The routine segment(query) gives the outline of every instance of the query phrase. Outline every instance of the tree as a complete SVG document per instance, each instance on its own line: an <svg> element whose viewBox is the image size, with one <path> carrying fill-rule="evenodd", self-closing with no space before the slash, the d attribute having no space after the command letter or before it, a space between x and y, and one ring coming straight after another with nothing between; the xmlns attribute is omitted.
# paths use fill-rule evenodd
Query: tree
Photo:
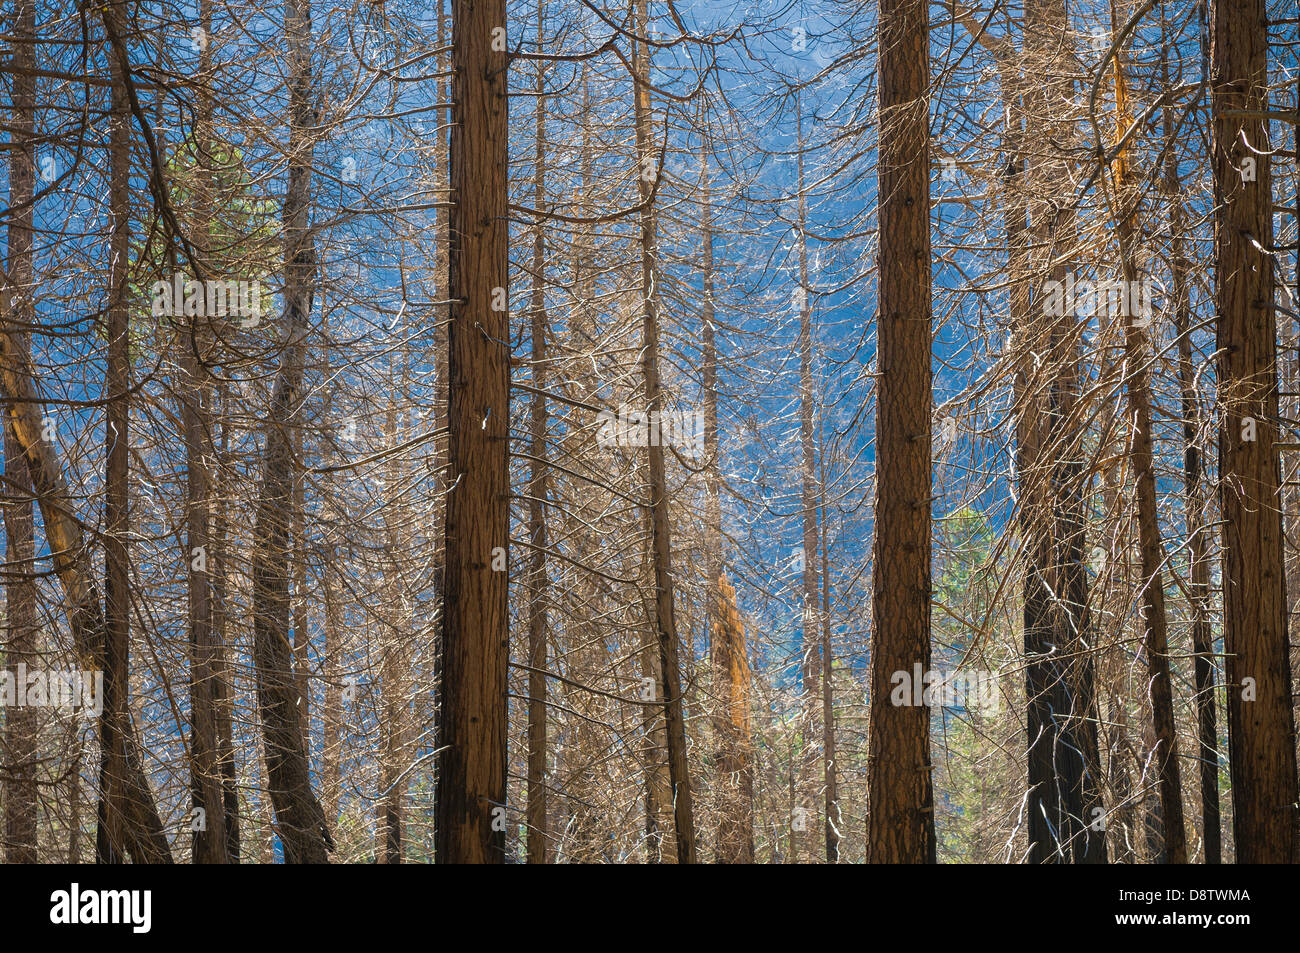
<svg viewBox="0 0 1300 953"><path fill-rule="evenodd" d="M924 0L885 0L880 5L878 56L880 124L877 195L880 239L878 337L877 485L872 614L873 635L870 692L871 699L868 861L872 863L935 863L936 855L929 741L929 710L923 705L891 705L894 673L930 670L930 508L931 326L928 5Z"/></svg>
<svg viewBox="0 0 1300 953"><path fill-rule="evenodd" d="M284 284L284 336L280 367L267 416L253 560L254 655L270 792L286 863L326 863L332 843L325 817L313 790L299 703L300 685L294 670L289 634L290 606L289 586L294 477L293 432L300 407L305 343L312 306L316 258L310 225L313 136L311 17L307 0L285 0L284 28L289 64L289 146L288 179L282 217L285 239Z"/></svg>
<svg viewBox="0 0 1300 953"><path fill-rule="evenodd" d="M507 311L507 67L504 0L452 0L452 125L450 151L450 184L454 200L450 220L449 271L449 479L445 523L445 597L439 746L442 750L437 792L437 859L439 863L502 863L505 858L506 765L507 575L500 567L507 562L508 492L507 432L509 417L510 335Z"/></svg>
<svg viewBox="0 0 1300 953"><path fill-rule="evenodd" d="M1268 108L1265 12L1262 0L1210 3L1210 86L1213 127L1212 161L1215 217L1215 303L1217 312L1218 378L1224 413L1219 437L1220 503L1223 522L1223 600L1228 722L1237 860L1246 863L1300 862L1295 734L1286 617L1286 588L1279 490L1278 415L1274 282L1271 176L1267 125L1263 117Z"/></svg>
<svg viewBox="0 0 1300 953"><path fill-rule="evenodd" d="M655 634L657 688L656 699L663 707L678 864L697 862L692 797L687 755L672 571L672 548L663 444L658 440L647 441L650 538L655 592L653 615ZM657 416L664 408L659 369L659 283L661 279L655 205L656 182L662 162L661 151L654 146L651 122L651 75L648 37L648 0L636 0L636 37L634 41L635 128L639 174L642 329L642 363L647 414Z"/></svg>
<svg viewBox="0 0 1300 953"><path fill-rule="evenodd" d="M11 216L8 232L7 285L4 289L5 335L19 354L30 353L29 337L22 329L35 321L31 298L36 291L33 255L33 233L35 194L35 0L18 0L14 16L15 69L9 173ZM4 439L5 496L11 498L4 507L8 562L12 568L5 584L6 608L5 669L17 679L20 666L35 667L38 630L36 612L34 523L31 499L31 484L21 447L6 427ZM35 769L37 725L34 712L16 708L9 713L5 726L4 748L11 762L10 776L3 790L5 858L9 863L35 863L38 859L38 815Z"/></svg>

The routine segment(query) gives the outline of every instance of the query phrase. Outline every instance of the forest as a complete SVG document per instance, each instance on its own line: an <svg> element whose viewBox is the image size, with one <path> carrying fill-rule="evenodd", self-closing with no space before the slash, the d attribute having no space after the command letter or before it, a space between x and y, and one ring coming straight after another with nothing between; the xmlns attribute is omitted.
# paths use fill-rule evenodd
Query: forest
<svg viewBox="0 0 1300 953"><path fill-rule="evenodd" d="M1279 0L7 0L0 4L0 409L4 419L0 583L0 855L6 864L1287 864L1299 862L1300 452L1300 3Z"/></svg>

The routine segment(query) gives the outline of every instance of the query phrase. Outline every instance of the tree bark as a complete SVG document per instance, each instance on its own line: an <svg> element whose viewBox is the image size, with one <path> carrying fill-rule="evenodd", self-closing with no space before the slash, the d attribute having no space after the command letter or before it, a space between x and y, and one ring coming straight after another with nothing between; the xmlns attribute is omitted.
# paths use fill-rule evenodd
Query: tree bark
<svg viewBox="0 0 1300 953"><path fill-rule="evenodd" d="M678 864L696 863L692 794L686 755L686 740L679 658L679 644L675 616L670 525L664 455L660 440L649 440L648 454L651 531L655 584L655 625L657 634L659 691L658 698L664 709ZM660 155L653 142L650 90L650 53L645 38L649 26L648 0L636 0L634 49L635 117L640 199L641 292L643 309L643 337L642 358L647 411L654 416L663 409L659 369L659 254L654 200Z"/></svg>
<svg viewBox="0 0 1300 953"><path fill-rule="evenodd" d="M879 13L879 148L878 171L879 284L877 426L877 493L874 530L867 857L869 863L935 863L936 847L929 739L930 710L924 705L892 705L890 699L894 674L930 671L931 510L931 294L928 6L925 0L882 0Z"/></svg>
<svg viewBox="0 0 1300 953"><path fill-rule="evenodd" d="M1224 627L1230 758L1237 862L1244 863L1294 863L1300 861L1300 826L1297 822L1297 770L1292 689L1286 617L1277 420L1278 407L1274 294L1273 231L1268 129L1260 115L1268 108L1265 0L1215 0L1210 4L1212 148L1215 218L1218 379L1225 416L1219 436L1220 499L1222 526ZM1255 174L1250 182L1242 171L1246 159L1254 160Z"/></svg>
<svg viewBox="0 0 1300 953"><path fill-rule="evenodd" d="M1019 403L1022 412L1018 440L1023 530L1031 557L1025 573L1024 633L1028 728L1030 862L1104 863L1106 858L1094 665L1091 655L1087 578L1083 564L1085 499L1080 389L1079 320L1073 313L1050 318L1034 312L1031 300L1035 280L1062 280L1074 264L1056 249L1074 245L1075 213L1063 191L1070 179L1068 164L1058 155L1075 137L1073 121L1050 122L1050 117L1074 96L1065 5L1059 0L1037 0L1026 4L1023 23L1024 75L1016 80L1023 106L1014 109L1017 125L1016 174L1023 172L1024 208L1017 207L1021 282L1015 307L1023 317L1017 328Z"/></svg>
<svg viewBox="0 0 1300 953"><path fill-rule="evenodd" d="M830 616L831 602L827 524L825 445L824 432L820 443L819 468L821 579L821 657L822 727L826 862L833 865L839 861L842 820L839 801L836 755L833 676L833 659Z"/></svg>
<svg viewBox="0 0 1300 953"><path fill-rule="evenodd" d="M218 754L217 671L211 578L211 450L207 437L212 433L210 411L212 386L202 362L208 358L210 335L197 316L180 333L177 346L181 375L181 418L186 457L186 507L187 546L181 560L187 568L190 636L190 721L192 816L191 856L194 863L227 863L227 832ZM194 137L196 156L195 225L192 243L204 257L204 272L211 267L209 221L215 201L211 144L213 104L209 87L200 85ZM199 55L199 75L210 76L212 67L211 43L203 43ZM211 35L212 19L211 0L201 0L200 11L201 29Z"/></svg>
<svg viewBox="0 0 1300 953"><path fill-rule="evenodd" d="M34 235L36 63L35 0L16 0L13 31L13 96L9 169L10 213L6 269L6 333L12 336L19 352L30 353L28 329L36 319L33 298L35 287L33 249ZM22 448L7 430L4 438L5 504L3 511L7 539L5 597L5 667L16 680L18 666L36 667L38 628L35 582L35 548L31 482ZM3 794L5 859L9 863L37 863L38 852L36 765L38 724L35 711L15 706L6 712L4 748L8 756Z"/></svg>
<svg viewBox="0 0 1300 953"><path fill-rule="evenodd" d="M441 759L437 790L437 862L442 863L502 863L505 857L508 627L507 572L493 570L494 558L507 559L509 509L508 432L510 367L507 246L507 43L494 43L494 31L507 25L504 0L452 0L453 115L450 150L452 196L449 256L449 480L445 529L446 563L440 737Z"/></svg>
<svg viewBox="0 0 1300 953"><path fill-rule="evenodd" d="M106 410L105 541L106 586L98 667L103 671L103 712L100 718L101 763L96 854L99 863L120 863L128 856L139 862L171 862L170 850L140 763L129 708L130 603L128 465L131 362L129 332L130 192L131 117L125 78L126 64L116 55L110 55L113 83L109 140L110 209L112 224L106 332L107 344L105 395ZM102 11L106 25L118 38L126 34L125 3L113 2Z"/></svg>

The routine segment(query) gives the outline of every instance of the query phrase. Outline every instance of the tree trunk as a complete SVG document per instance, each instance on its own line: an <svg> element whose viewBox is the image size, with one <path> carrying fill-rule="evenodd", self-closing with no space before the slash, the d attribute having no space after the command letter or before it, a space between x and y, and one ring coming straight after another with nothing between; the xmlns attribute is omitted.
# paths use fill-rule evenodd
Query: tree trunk
<svg viewBox="0 0 1300 953"><path fill-rule="evenodd" d="M171 862L170 849L142 770L129 708L129 656L130 626L128 474L130 387L129 299L131 114L125 84L125 65L117 55L111 55L113 83L109 141L110 209L111 213L110 268L106 322L107 350L105 392L106 413L105 542L106 589L103 616L95 620L100 641L97 666L103 673L103 712L100 719L101 778L96 849L98 863L119 863L127 856L138 862ZM126 29L124 3L112 3L103 9L104 22L111 34L122 38ZM51 551L58 548L46 525ZM96 596L93 610L98 617L99 604ZM73 603L90 608L88 600ZM35 469L29 454L29 470Z"/></svg>
<svg viewBox="0 0 1300 953"><path fill-rule="evenodd" d="M836 756L835 723L833 701L833 660L830 617L831 597L829 578L829 555L827 547L827 523L825 445L823 433L819 458L820 477L819 486L821 516L820 529L821 567L821 656L822 727L826 860L830 865L838 862L841 836L842 818L839 805Z"/></svg>
<svg viewBox="0 0 1300 953"><path fill-rule="evenodd" d="M382 797L378 800L381 856L386 864L400 864L403 858L404 806L407 776L403 764L407 736L406 673L409 667L408 636L410 616L406 609L399 560L407 548L400 529L409 523L402 495L403 480L398 457L393 454L385 463L384 515L391 557L387 613L380 620L384 637L380 645L383 717ZM384 447L393 448L402 445L404 435L398 423L396 401L390 398L384 422ZM389 394L399 393L390 362Z"/></svg>
<svg viewBox="0 0 1300 953"><path fill-rule="evenodd" d="M1297 768L1286 611L1277 426L1278 409L1274 294L1273 234L1268 129L1261 116L1268 107L1265 0L1215 0L1210 5L1214 193L1218 375L1224 418L1219 440L1226 682L1236 856L1239 863L1294 863L1300 860L1300 827L1297 823ZM1256 167L1254 177L1242 174L1247 159Z"/></svg>
<svg viewBox="0 0 1300 953"><path fill-rule="evenodd" d="M7 248L6 332L24 355L30 351L28 328L35 322L33 242L35 167L35 0L16 0L13 30L13 99L9 169L10 211ZM7 430L4 440L6 558L4 668L17 680L17 666L37 667L38 632L35 575L34 522L28 469L19 444ZM7 754L3 831L6 863L37 863L38 859L38 810L35 774L37 751L37 713L22 707L7 709L3 747Z"/></svg>
<svg viewBox="0 0 1300 953"><path fill-rule="evenodd" d="M928 6L925 0L882 0L879 13L879 288L877 422L877 493L874 530L867 857L869 863L935 863L936 848L929 740L930 709L923 705L892 705L890 699L894 673L930 670L931 365L930 143L928 129Z"/></svg>
<svg viewBox="0 0 1300 953"><path fill-rule="evenodd" d="M1087 576L1083 566L1085 483L1079 401L1080 382L1079 321L1072 313L1050 318L1034 312L1030 295L1036 280L1064 278L1073 263L1056 255L1055 248L1072 246L1075 229L1075 213L1061 193L1070 180L1068 164L1058 156L1076 134L1071 120L1040 129L1017 129L1027 203L1020 215L1022 281L1016 344L1022 355L1018 376L1022 418L1018 446L1023 522L1030 559L1025 576L1025 643L1029 754L1029 862L1106 862L1094 668L1090 647ZM1049 116L1073 97L1066 11L1062 0L1038 0L1026 4L1023 29L1027 80L1016 83L1025 101L1025 117Z"/></svg>
<svg viewBox="0 0 1300 953"><path fill-rule="evenodd" d="M212 386L200 361L207 358L211 335L196 316L179 334L177 346L181 375L181 418L186 457L186 507L187 547L181 558L187 567L190 635L190 718L192 821L191 855L193 863L227 863L227 837L218 752L216 653L211 585L211 454L207 436L212 433L210 407ZM215 203L211 146L212 98L207 86L200 86L194 139L196 152L195 225L192 243L204 257L204 272L210 270L210 216ZM201 44L198 69L203 76L212 75L211 43ZM210 36L212 21L211 0L201 0L200 11L201 28Z"/></svg>
<svg viewBox="0 0 1300 953"><path fill-rule="evenodd" d="M230 863L239 863L241 854L240 839L238 769L234 748L233 723L234 710L232 670L226 654L228 639L226 548L228 535L226 501L222 480L222 462L228 458L230 428L224 411L229 401L223 384L217 390L220 402L216 418L221 421L220 444L214 455L214 470L215 484L212 547L209 561L211 572L212 621L215 649L213 661L217 730L217 747L225 819L227 858Z"/></svg>
<svg viewBox="0 0 1300 953"><path fill-rule="evenodd" d="M304 341L312 307L315 266L314 242L310 230L313 139L316 120L310 101L313 82L311 60L312 26L307 0L286 0L284 29L289 63L289 170L283 214L285 241L284 293L285 307L281 363L268 411L252 565L253 591L254 653L269 791L286 863L325 863L333 846L322 809L312 789L290 637L290 566L293 544L290 535L294 497L293 433L300 410Z"/></svg>
<svg viewBox="0 0 1300 953"><path fill-rule="evenodd" d="M809 811L808 821L816 820L815 797L816 788L819 699L821 627L818 622L820 601L817 556L818 546L816 464L814 436L814 388L812 370L812 308L808 277L804 152L801 146L796 156L797 180L799 282L796 301L799 309L799 408L802 545L803 552L801 633L803 744L804 761L798 786L799 806ZM816 823L807 823L803 838L796 838L797 853L810 863L817 855ZM797 142L802 145L803 129L800 99L796 97L797 121Z"/></svg>
<svg viewBox="0 0 1300 953"><path fill-rule="evenodd" d="M452 0L453 115L450 151L451 186L455 204L451 212L449 258L449 488L445 527L446 566L440 736L441 759L437 790L437 859L439 863L501 863L505 859L508 629L507 573L492 568L498 558L508 564L509 479L507 437L509 418L509 347L507 235L507 56L504 42L494 43L494 30L507 24L504 0Z"/></svg>
<svg viewBox="0 0 1300 953"><path fill-rule="evenodd" d="M675 619L672 552L664 455L661 441L651 439L648 448L651 530L655 583L655 622L658 645L659 701L664 708L678 863L696 863L692 796L686 756L686 739L679 659L679 644ZM659 370L659 255L654 200L660 155L653 142L650 90L650 52L644 39L634 39L636 137L641 205L640 219L641 289L643 312L643 368L647 411L654 416L663 409ZM649 25L648 0L636 0L635 20L637 37L644 38Z"/></svg>
<svg viewBox="0 0 1300 953"><path fill-rule="evenodd" d="M1153 444L1151 395L1148 370L1149 350L1143 317L1130 313L1124 321L1124 338L1129 415L1133 429L1130 456L1135 476L1141 569L1142 623L1144 630L1144 650L1148 667L1148 698L1151 710L1155 743L1155 766L1159 780L1165 862L1185 865L1187 854L1177 739L1174 720L1163 575L1164 550L1160 534ZM1112 166L1117 200L1118 236L1125 291L1131 301L1136 287L1134 205L1140 199L1129 178L1127 148L1120 149ZM1116 124L1116 137L1122 136L1132 121L1127 102L1127 86L1123 71L1123 43L1113 56ZM1117 38L1121 28L1118 0L1111 4L1112 32Z"/></svg>

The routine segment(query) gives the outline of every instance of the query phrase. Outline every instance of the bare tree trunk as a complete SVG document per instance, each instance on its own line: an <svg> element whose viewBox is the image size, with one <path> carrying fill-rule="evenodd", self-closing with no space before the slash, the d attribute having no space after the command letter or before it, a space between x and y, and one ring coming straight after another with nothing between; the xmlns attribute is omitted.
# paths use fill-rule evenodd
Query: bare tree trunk
<svg viewBox="0 0 1300 953"><path fill-rule="evenodd" d="M645 824L647 861L651 863L676 863L676 842L668 838L672 815L673 793L667 755L666 713L663 705L647 704L641 707ZM647 699L646 686L653 686L656 699L663 683L658 633L655 620L657 610L655 598L651 596L644 599L646 625L642 631L639 658L642 683L641 699ZM643 539L647 541L643 551L642 580L653 577L655 556L652 505L643 507ZM649 479L643 476L639 483L648 485Z"/></svg>
<svg viewBox="0 0 1300 953"><path fill-rule="evenodd" d="M262 481L257 509L253 563L254 658L263 731L268 785L286 863L325 863L333 846L323 812L312 787L290 637L290 564L293 547L290 535L294 497L293 431L300 411L304 340L312 307L315 266L314 241L310 232L312 159L316 120L310 101L313 84L311 58L312 28L308 0L286 0L284 29L289 60L289 172L283 215L285 239L284 295L285 307L281 361L264 430Z"/></svg>
<svg viewBox="0 0 1300 953"><path fill-rule="evenodd" d="M224 412L227 402L224 385L219 385L218 392L221 404L216 415L220 423L220 445L214 453L215 510L213 514L212 551L210 555L212 611L212 623L215 647L213 662L217 731L217 748L225 819L227 860L231 863L239 863L241 854L238 781L238 768L234 747L233 724L234 706L233 697L234 687L231 667L226 652L228 637L226 549L228 533L222 464L228 457L230 427Z"/></svg>
<svg viewBox="0 0 1300 953"><path fill-rule="evenodd" d="M96 857L100 863L118 863L128 856L138 862L171 862L170 849L142 768L129 708L129 656L130 626L128 473L130 388L129 307L131 119L125 77L127 66L118 55L111 55L113 82L109 149L110 201L112 224L107 315L106 412L105 544L106 588L103 615L90 624L102 639L98 646L97 667L103 671L103 712L100 719L101 777ZM117 38L125 35L125 3L110 3L103 11L105 25ZM24 444L34 484L37 478L28 442L15 430L15 437ZM47 523L47 537L53 551L58 546ZM89 592L85 603L75 599L73 604L90 609ZM92 612L98 617L99 604L96 596Z"/></svg>
<svg viewBox="0 0 1300 953"><path fill-rule="evenodd" d="M692 794L686 756L686 740L675 612L667 486L663 448L659 440L648 441L650 503L655 584L655 615L659 660L659 700L664 707L678 863L696 863ZM641 287L643 310L643 363L647 412L656 416L663 408L659 369L659 256L654 198L661 153L654 147L650 95L650 54L644 38L649 25L648 0L636 0L635 22L638 39L634 40L636 138L642 208L640 213Z"/></svg>
<svg viewBox="0 0 1300 953"><path fill-rule="evenodd" d="M700 199L702 258L701 343L701 384L704 420L704 446L706 498L705 507L705 567L710 591L708 631L713 632L718 622L721 607L717 600L720 593L713 584L723 575L723 542L721 508L721 471L719 457L718 403L718 365L714 250L715 228L713 218L707 142L702 141Z"/></svg>
<svg viewBox="0 0 1300 953"><path fill-rule="evenodd" d="M817 501L812 362L812 308L808 277L805 179L801 101L796 97L797 123L797 180L799 283L797 291L800 320L799 327L800 393L801 505L803 553L801 633L804 762L799 785L799 797L810 809L808 821L815 820L818 726L818 686L821 679L819 605ZM816 856L816 824L806 824L804 837L795 839L799 854L810 863Z"/></svg>
<svg viewBox="0 0 1300 953"><path fill-rule="evenodd" d="M452 0L453 116L450 151L451 184L454 201L450 224L449 269L449 479L445 529L446 565L440 736L441 760L437 789L437 862L442 863L501 863L505 859L508 629L507 573L492 568L498 558L508 563L509 479L507 442L510 376L507 239L507 56L504 42L494 44L494 30L506 27L505 0Z"/></svg>
<svg viewBox="0 0 1300 953"><path fill-rule="evenodd" d="M390 594L385 637L380 647L383 712L382 796L379 801L380 855L387 864L401 864L403 855L405 778L402 761L406 742L406 672L408 664L407 635L409 625L399 567L393 565L389 590ZM389 549L395 559L406 550L399 528L407 524L405 506L401 499L402 476L397 457L393 455L386 463L386 477L384 517L387 527ZM384 425L384 447L393 449L402 443L403 435L398 424L396 402L390 398ZM397 392L390 365L389 394Z"/></svg>
<svg viewBox="0 0 1300 953"><path fill-rule="evenodd" d="M833 658L831 637L829 565L826 490L825 444L824 435L820 442L819 465L820 470L819 489L821 517L820 524L821 571L821 654L822 726L826 860L830 865L839 861L842 819L839 803L836 756L835 723L833 701Z"/></svg>
<svg viewBox="0 0 1300 953"><path fill-rule="evenodd" d="M1197 759L1201 796L1202 830L1206 864L1220 864L1222 851L1219 791L1219 761L1217 732L1215 662L1210 617L1210 563L1208 553L1211 532L1206 521L1206 498L1199 436L1203 422L1196 390L1196 373L1191 344L1191 303L1188 282L1189 265L1185 251L1186 214L1182 203L1177 154L1172 146L1175 133L1173 108L1166 105L1163 115L1165 141L1169 144L1163 184L1166 199L1170 204L1171 240L1170 260L1174 327L1177 338L1184 464L1184 491L1190 572L1190 585L1197 720ZM1168 89L1167 51L1161 55L1163 86Z"/></svg>
<svg viewBox="0 0 1300 953"><path fill-rule="evenodd" d="M304 473L296 469L293 475L291 537L293 552L291 566L292 665L296 687L300 723L303 734L303 748L310 771L311 757L311 728L310 638L308 612L305 524L305 488ZM302 427L293 427L293 459L303 460L304 439Z"/></svg>
<svg viewBox="0 0 1300 953"><path fill-rule="evenodd" d="M343 650L339 640L338 596L329 580L330 567L326 567L323 584L324 616L322 657L324 664L323 678L325 689L322 719L322 769L321 792L323 809L330 823L336 823L339 816L340 790L342 776L340 747L343 717L343 690L340 671L336 659L340 658Z"/></svg>
<svg viewBox="0 0 1300 953"><path fill-rule="evenodd" d="M1278 408L1274 303L1273 227L1268 127L1262 116L1268 108L1265 0L1212 0L1211 8L1211 95L1215 224L1218 378L1225 416L1219 442L1227 701L1236 855L1240 863L1294 863L1300 861L1300 826L1297 822L1297 763L1287 626L1277 431ZM1246 162L1256 168L1253 177L1242 173Z"/></svg>
<svg viewBox="0 0 1300 953"><path fill-rule="evenodd" d="M930 670L931 350L930 149L928 125L928 6L925 0L882 0L879 12L879 279L877 430L877 494L874 531L867 858L870 863L935 863L936 847L929 739L930 710L925 705L893 705L890 700L894 673Z"/></svg>
<svg viewBox="0 0 1300 953"><path fill-rule="evenodd" d="M202 363L208 356L210 335L195 316L187 328L181 329L177 346L182 378L181 415L186 457L186 508L187 548L182 558L187 566L190 632L191 786L193 807L191 849L193 863L227 863L226 829L218 750L216 652L210 570L212 557L210 536L211 454L207 439L211 431L210 403L212 387ZM210 217L214 204L211 141L213 105L209 87L200 85L194 138L197 157L195 200L196 220L192 244L205 256L204 271L210 267ZM203 43L199 55L199 73L206 78L212 74L211 44ZM210 35L212 24L211 0L202 0L200 7L201 29Z"/></svg>
<svg viewBox="0 0 1300 953"><path fill-rule="evenodd" d="M1079 320L1073 313L1052 317L1031 313L1030 291L1039 277L1064 278L1072 263L1055 249L1072 246L1075 229L1073 209L1060 196L1070 170L1059 155L1075 137L1072 119L1041 128L1018 130L1027 200L1021 279L1029 284L1018 291L1024 331L1017 336L1021 360L1022 445L1019 449L1025 531L1033 551L1025 582L1026 689L1028 702L1030 862L1104 863L1107 859L1101 797L1101 776L1094 669L1090 648L1087 578L1083 565L1085 486L1080 398ZM1023 23L1026 79L1019 83L1027 123L1040 124L1073 97L1066 11L1062 0L1039 0L1026 4Z"/></svg>
<svg viewBox="0 0 1300 953"><path fill-rule="evenodd" d="M1144 630L1144 649L1149 672L1148 695L1154 728L1156 769L1159 779L1165 862L1173 864L1187 863L1186 835L1182 805L1180 769L1169 666L1167 621L1162 568L1164 557L1157 508L1151 401L1148 366L1149 349L1142 317L1131 313L1123 324L1129 413L1133 429L1130 456L1135 473L1141 567L1142 623ZM1119 246L1126 294L1133 301L1138 276L1133 259L1136 250L1132 205L1139 199L1129 180L1127 150L1121 147L1113 165L1116 186ZM1127 86L1123 71L1123 43L1113 56L1117 137L1122 136L1132 122L1127 103ZM1117 38L1120 31L1118 0L1111 4L1112 32Z"/></svg>
<svg viewBox="0 0 1300 953"><path fill-rule="evenodd" d="M15 5L13 47L13 100L9 167L10 215L6 269L9 286L5 290L6 332L24 355L30 351L28 328L35 322L33 241L35 169L35 0L17 0ZM38 632L35 580L35 550L31 482L20 445L6 429L4 441L4 520L7 540L5 596L5 667L17 681L18 666L36 667ZM37 728L36 713L21 706L8 709L3 743L9 759L3 791L5 860L9 863L36 863L38 859L38 813L36 780Z"/></svg>

